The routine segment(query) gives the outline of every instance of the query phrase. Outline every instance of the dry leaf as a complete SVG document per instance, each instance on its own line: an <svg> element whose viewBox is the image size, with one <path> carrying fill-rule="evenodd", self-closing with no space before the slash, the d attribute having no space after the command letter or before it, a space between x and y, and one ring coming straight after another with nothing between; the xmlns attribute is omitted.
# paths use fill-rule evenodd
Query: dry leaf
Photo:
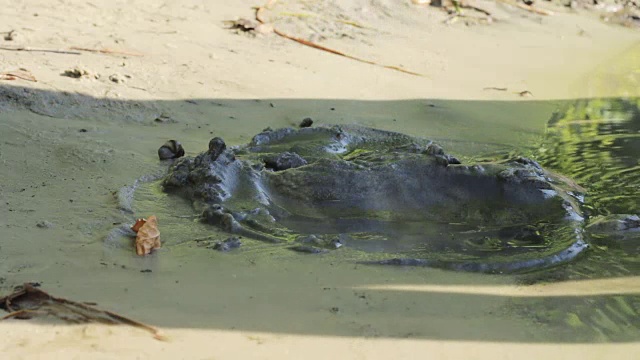
<svg viewBox="0 0 640 360"><path fill-rule="evenodd" d="M149 254L153 250L161 247L160 238L160 232L158 229L158 224L156 216L151 216L147 219L138 219L132 228L132 230L137 232L137 236L135 242L137 255L142 256Z"/></svg>

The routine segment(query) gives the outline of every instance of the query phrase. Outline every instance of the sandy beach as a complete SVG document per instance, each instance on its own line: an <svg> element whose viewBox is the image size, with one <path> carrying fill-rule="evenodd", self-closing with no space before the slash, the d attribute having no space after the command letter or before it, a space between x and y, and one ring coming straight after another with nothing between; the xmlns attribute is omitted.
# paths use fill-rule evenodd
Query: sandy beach
<svg viewBox="0 0 640 360"><path fill-rule="evenodd" d="M158 161L157 148L170 138L180 140L191 157L205 150L211 137L222 136L229 145L241 144L266 127L296 126L306 116L318 124L358 124L434 139L466 160L487 154L531 151L545 134L545 125L561 101L582 98L640 96L640 31L604 22L594 13L543 3L554 15L539 15L497 1L477 1L473 4L492 12L492 24L446 23L450 16L440 8L414 5L411 1L365 0L281 2L265 13L274 27L352 56L422 74L414 75L320 51L271 33L255 34L227 29L224 20L255 19L252 1L54 1L5 2L0 13L0 33L15 30L11 40L0 41L0 135L0 296L25 282L35 282L54 296L87 302L160 328L167 341L158 341L142 330L126 326L72 325L49 319L0 321L2 359L182 359L277 358L414 359L500 358L633 359L640 353L640 328L601 320L603 332L592 331L567 317L558 322L550 321L539 310L574 309L577 316L594 304L623 298L640 309L640 278L636 276L526 285L513 276L460 273L426 268L363 267L336 257L303 256L257 243L240 252L226 254L198 247L188 239L206 235L221 239L229 236L194 220L191 205L166 196L150 185L140 187L141 196L131 206L133 214L123 211L117 193L145 175L162 173L167 167ZM158 213L164 247L150 256L137 257L132 247L107 237L116 225Z"/></svg>

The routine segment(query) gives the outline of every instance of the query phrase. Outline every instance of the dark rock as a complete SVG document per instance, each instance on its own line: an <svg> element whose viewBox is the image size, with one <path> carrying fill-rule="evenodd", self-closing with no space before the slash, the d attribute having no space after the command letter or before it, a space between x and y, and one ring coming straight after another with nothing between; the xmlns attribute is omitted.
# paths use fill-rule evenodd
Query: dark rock
<svg viewBox="0 0 640 360"><path fill-rule="evenodd" d="M39 222L35 225L39 228L53 228L54 226L54 224L46 220L44 220Z"/></svg>
<svg viewBox="0 0 640 360"><path fill-rule="evenodd" d="M154 119L154 122L162 124L177 123L178 121L171 117L165 114L162 114Z"/></svg>

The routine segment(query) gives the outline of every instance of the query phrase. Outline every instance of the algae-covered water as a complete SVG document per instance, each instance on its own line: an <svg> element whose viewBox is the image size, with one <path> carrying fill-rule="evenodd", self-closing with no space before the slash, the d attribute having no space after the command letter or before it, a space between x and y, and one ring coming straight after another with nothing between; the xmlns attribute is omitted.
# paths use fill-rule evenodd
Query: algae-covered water
<svg viewBox="0 0 640 360"><path fill-rule="evenodd" d="M100 103L99 99L75 97L77 115L65 119L39 114L47 109L33 107L38 96L57 99L69 96L52 93L32 94L31 103L20 103L20 90L8 89L18 104L1 114L2 140L0 155L3 176L2 191L0 268L4 292L24 281L36 281L56 295L96 302L101 306L165 328L211 328L228 330L321 335L513 342L627 342L640 340L639 240L635 233L588 235L589 249L577 257L554 267L518 274L476 274L420 267L369 266L356 263L369 258L371 252L348 252L343 248L323 254L299 254L284 246L242 237L242 248L224 254L211 248L231 235L198 221L198 212L184 199L163 192L156 178L166 172L167 164L157 161L156 149L169 138L181 140L191 157L204 150L211 136L222 136L230 146L244 144L264 127L295 126L302 115L312 115L319 124L359 124L431 139L465 162L495 160L526 155L559 174L575 180L585 191L583 210L588 219L597 215L638 212L639 117L637 99L602 99L555 101L499 102L431 100L383 101L303 100L198 100L197 109L183 110L183 103L149 104L124 101L117 105L142 115L158 107L175 111L180 122L166 124L111 117L83 111L82 105ZM113 230L152 213L159 218L163 248L144 258L135 255L130 238L113 234ZM121 201L134 188L130 203Z"/></svg>
<svg viewBox="0 0 640 360"><path fill-rule="evenodd" d="M546 109L553 107L542 133L531 136L531 140L518 146L506 141L502 143L486 143L484 139L476 141L472 136L441 136L434 139L450 146L447 150L468 161L490 161L521 155L537 160L545 167L566 178L569 183L575 182L582 192L579 197L586 224L600 216L616 214L638 214L640 205L640 162L640 100L612 98L553 102L522 105ZM490 231L458 224L380 223L376 221L360 221L356 224L338 226L336 218L327 218L325 227L320 219L301 225L312 233L348 231L350 225L357 230L345 247L319 255L302 254L290 251L290 243L273 244L241 236L243 246L232 254L221 255L252 262L267 259L283 264L289 261L302 262L309 258L329 266L381 259L380 252L414 257L460 259L458 247L464 247L464 256L488 263L513 258L520 261L544 258L573 243L570 229L564 235L560 231L536 230L536 237L545 238L534 244L524 240L514 245L517 240L484 237L482 243L477 243L478 233L491 235ZM639 327L640 296L622 292L618 295L552 297L533 300L516 297L509 300L505 310L511 316L522 317L559 332L564 341L625 341L637 339ZM564 281L629 278L633 284L640 275L640 231L601 233L587 229L583 235L590 248L546 266L526 268L524 273L510 278L517 283L529 285L534 284L560 283ZM172 242L166 245L171 248L190 247L212 252L215 243L231 236L211 226L198 222L199 214L188 201L176 195L162 192L161 180L140 183L132 204L135 213L157 213L165 220ZM509 133L522 135L515 128L502 129L504 139L511 139ZM394 274L398 269L376 269L379 274ZM446 107L465 108L465 104L445 103ZM451 226L456 227L461 241L452 235ZM409 267L402 270L420 273L424 270ZM381 227L385 227L386 235L378 235ZM526 224L541 229L540 223ZM522 248L528 251L525 255L517 253ZM495 257L494 252L503 252L503 256ZM519 105L499 104L508 107Z"/></svg>

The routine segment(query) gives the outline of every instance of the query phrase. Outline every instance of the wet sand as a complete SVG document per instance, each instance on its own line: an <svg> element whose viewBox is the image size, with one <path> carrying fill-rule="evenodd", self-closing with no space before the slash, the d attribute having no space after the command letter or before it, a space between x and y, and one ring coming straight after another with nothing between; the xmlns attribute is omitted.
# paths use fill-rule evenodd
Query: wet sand
<svg viewBox="0 0 640 360"><path fill-rule="evenodd" d="M0 23L17 30L16 40L1 44L44 49L107 48L140 53L145 56L0 51L1 71L26 68L40 81L33 83L21 80L0 81L0 288L2 295L26 280L38 282L53 295L75 300L97 302L99 306L161 328L170 340L161 343L138 329L94 325L76 326L39 321L1 321L0 351L8 358L276 358L337 356L347 358L423 358L426 353L436 358L538 358L544 356L568 358L626 358L640 351L638 329L611 326L610 333L596 334L574 322L548 323L530 309L546 309L560 303L584 303L589 299L640 295L637 277L527 286L508 276L455 273L430 269L406 269L359 266L332 256L304 256L265 246L227 255L198 247L188 240L198 234L226 237L187 218L159 217L165 248L146 258L137 257L132 248L105 241L114 223L129 222L152 211L190 214L189 205L170 199L162 205L142 201L133 204L134 215L118 210L117 191L144 175L163 171L155 151L166 139L179 139L191 156L204 149L212 136L221 136L231 145L243 143L264 127L292 126L309 115L318 123L357 123L439 140L446 149L467 158L513 151L521 153L534 149L560 99L606 96L639 96L640 37L637 31L604 24L587 14L558 13L544 18L488 2L503 19L489 27L446 26L441 11L388 2L344 1L345 13L378 30L347 38L328 38L325 44L387 64L399 64L428 76L417 77L323 53L274 36L252 38L223 29L222 20L252 16L251 2L183 2L179 5L147 2L27 2L5 6ZM59 75L77 65L90 74L77 80ZM535 96L525 99L513 92L528 90ZM42 220L53 224L49 229L36 226ZM507 87L507 91L483 90L487 87ZM124 83L108 80L115 73Z"/></svg>

